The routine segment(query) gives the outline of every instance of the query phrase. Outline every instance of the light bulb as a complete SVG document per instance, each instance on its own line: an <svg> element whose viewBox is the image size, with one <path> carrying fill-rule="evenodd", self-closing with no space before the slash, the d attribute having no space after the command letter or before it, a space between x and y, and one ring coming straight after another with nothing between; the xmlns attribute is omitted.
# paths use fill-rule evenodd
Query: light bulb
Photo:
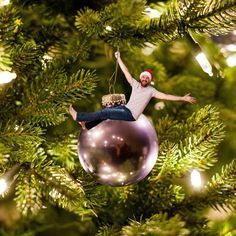
<svg viewBox="0 0 236 236"><path fill-rule="evenodd" d="M0 71L0 84L3 84L8 83L17 77L16 73L7 71Z"/></svg>
<svg viewBox="0 0 236 236"><path fill-rule="evenodd" d="M156 47L156 46L148 42L144 44L147 46L143 48L142 47L142 52L143 54L148 56L152 54Z"/></svg>
<svg viewBox="0 0 236 236"><path fill-rule="evenodd" d="M206 55L202 52L200 53L195 57L202 69L202 70L208 74L210 75L208 76L213 76L212 69L212 67L208 60L206 56Z"/></svg>
<svg viewBox="0 0 236 236"><path fill-rule="evenodd" d="M236 44L230 44L222 46L222 49L225 51L236 52Z"/></svg>
<svg viewBox="0 0 236 236"><path fill-rule="evenodd" d="M10 0L0 0L0 7L2 7L8 5L10 2Z"/></svg>
<svg viewBox="0 0 236 236"><path fill-rule="evenodd" d="M48 60L52 60L53 58L47 54L46 53L43 57L43 59Z"/></svg>
<svg viewBox="0 0 236 236"><path fill-rule="evenodd" d="M161 16L161 12L158 11L158 10L150 8L151 7L147 7L147 9L146 7L143 13L148 16L152 19L153 18L159 18Z"/></svg>
<svg viewBox="0 0 236 236"><path fill-rule="evenodd" d="M4 179L0 179L0 195L3 195L7 189L8 186L6 180Z"/></svg>
<svg viewBox="0 0 236 236"><path fill-rule="evenodd" d="M236 54L233 54L229 56L228 57L226 60L227 63L229 67L233 67L236 66Z"/></svg>
<svg viewBox="0 0 236 236"><path fill-rule="evenodd" d="M110 26L106 26L105 30L106 29L108 31L112 31L112 27Z"/></svg>
<svg viewBox="0 0 236 236"><path fill-rule="evenodd" d="M21 165L19 164L15 164L12 168L2 175L0 179L0 195L4 195L5 192L10 188L12 184L16 179L18 175L19 171L21 167Z"/></svg>
<svg viewBox="0 0 236 236"><path fill-rule="evenodd" d="M193 170L191 173L191 182L192 186L196 188L200 188L202 186L202 182L200 172L196 170Z"/></svg>

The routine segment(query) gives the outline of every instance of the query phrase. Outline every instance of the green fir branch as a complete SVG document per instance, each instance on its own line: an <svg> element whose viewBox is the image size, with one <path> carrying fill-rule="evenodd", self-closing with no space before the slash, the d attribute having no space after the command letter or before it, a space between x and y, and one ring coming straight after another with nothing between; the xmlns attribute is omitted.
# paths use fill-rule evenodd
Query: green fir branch
<svg viewBox="0 0 236 236"><path fill-rule="evenodd" d="M25 93L22 99L23 106L19 108L18 112L19 116L23 119L28 120L32 122L41 124L45 126L54 125L58 124L65 120L65 115L68 111L68 105L80 99L84 99L86 95L91 94L95 86L94 84L96 77L94 71L92 71L81 69L69 76L65 73L63 69L57 69L51 66L49 69L41 73L30 85L30 86Z"/></svg>
<svg viewBox="0 0 236 236"><path fill-rule="evenodd" d="M78 159L78 155L77 146L78 141L77 138L76 139L74 135L70 135L67 137L63 137L65 138L60 137L60 139L56 138L51 139L47 140L46 147L46 151L49 156L53 159L55 163L63 167L69 171L70 171L74 170L76 166L76 162L75 159Z"/></svg>
<svg viewBox="0 0 236 236"><path fill-rule="evenodd" d="M179 215L175 215L175 216L170 218L165 214L156 214L151 217L152 218L146 219L143 223L142 221L140 222L133 220L129 223L131 224L123 227L120 235L124 236L153 235L163 236L167 235L170 236L174 236L178 235L180 236L189 235L189 231L186 227L184 222Z"/></svg>
<svg viewBox="0 0 236 236"><path fill-rule="evenodd" d="M157 174L158 177L152 177L157 180L166 177L171 178L174 176L182 176L185 172L190 170L193 168L197 168L202 170L207 169L213 165L216 161L216 146L220 143L224 136L224 128L223 124L219 121L219 114L215 109L210 106L206 106L194 114L189 118L185 124L176 124L174 127L167 131L172 135L173 140L180 139L179 143L176 144L169 141L163 142L160 147L160 151L158 160L156 165L152 174L154 176ZM173 133L175 134L179 134L179 136L173 137ZM172 132L175 128L177 132Z"/></svg>
<svg viewBox="0 0 236 236"><path fill-rule="evenodd" d="M176 204L180 203L185 199L185 194L182 187L177 185L174 185L167 181L164 183L149 181L144 181L134 186L130 186L127 192L127 197L126 204L130 209L130 217L134 216L139 218L140 216L147 217L157 212L172 208Z"/></svg>
<svg viewBox="0 0 236 236"><path fill-rule="evenodd" d="M46 166L42 169L35 169L36 174L39 179L44 190L44 197L51 202L56 205L80 216L85 218L95 214L93 210L92 210L83 190L82 185L71 177L64 168L59 167L55 166Z"/></svg>
<svg viewBox="0 0 236 236"><path fill-rule="evenodd" d="M209 181L205 187L206 194L206 198L210 206L211 206L217 209L217 206L220 206L224 208L224 206L236 208L235 201L236 203L236 161L234 160L229 164L224 166L222 169L221 173L218 173L213 176L210 182Z"/></svg>
<svg viewBox="0 0 236 236"><path fill-rule="evenodd" d="M4 6L6 7L1 7L0 12L0 41L4 42L4 44L7 48L8 47L14 44L17 37L18 36L21 29L22 22L18 12L16 9L16 8L9 6Z"/></svg>
<svg viewBox="0 0 236 236"><path fill-rule="evenodd" d="M59 124L65 120L64 113L65 115L65 109L62 107L58 105L50 103L46 103L40 106L36 106L36 104L32 103L20 110L19 114L22 119L25 119L33 123L33 124L37 124L41 125L45 127Z"/></svg>
<svg viewBox="0 0 236 236"><path fill-rule="evenodd" d="M200 212L208 207L211 207L217 210L220 208L225 209L231 209L235 210L236 208L235 201L236 203L236 180L235 182L236 176L236 163L234 159L230 164L223 166L221 173L216 173L208 183L204 187L200 192L190 196L181 203L180 204L176 204L174 212L191 216L190 219L192 219L193 223L197 221L193 218L192 214L196 214L196 213Z"/></svg>
<svg viewBox="0 0 236 236"><path fill-rule="evenodd" d="M38 175L39 178L41 178L48 183L48 185L52 186L57 189L57 188L60 189L73 197L74 196L83 196L84 194L83 188L82 188L81 184L75 181L68 173L65 169L58 166L50 166L46 165L42 170L40 169L35 170Z"/></svg>
<svg viewBox="0 0 236 236"><path fill-rule="evenodd" d="M102 30L102 26L103 26L100 18L100 14L97 12L91 9L87 8L84 9L79 11L75 18L75 25L78 30L84 33L88 36L93 36L91 35L97 34Z"/></svg>
<svg viewBox="0 0 236 236"><path fill-rule="evenodd" d="M194 12L190 12L189 17L189 28L197 32L205 32L213 35L217 35L224 34L228 33L236 28L236 1L234 0L224 0L218 1L216 0L206 1L200 0L202 1L198 1L198 6L196 6L196 10Z"/></svg>
<svg viewBox="0 0 236 236"><path fill-rule="evenodd" d="M158 135L158 143L160 147L163 144L161 143L168 140L172 140L173 136L176 137L179 135L179 130L175 128L178 124L178 122L172 118L167 115L168 116L166 116L162 118L158 119L158 121L155 125L156 131ZM160 148L160 150L163 150L165 148Z"/></svg>
<svg viewBox="0 0 236 236"><path fill-rule="evenodd" d="M106 29L106 26L110 26L112 30L118 33L120 29L120 24L123 27L130 25L137 25L139 19L144 9L146 2L142 0L136 1L138 0L132 0L128 2L124 0L121 0L114 3L107 5L103 10L97 11L91 10L93 9L86 8L78 12L75 21L75 25L79 31L83 32L89 36L99 36L102 38L110 31ZM120 31L120 36L124 34L126 30L122 29L123 33Z"/></svg>
<svg viewBox="0 0 236 236"><path fill-rule="evenodd" d="M5 125L2 123L0 123L0 134L1 132L0 141L3 142L6 146L13 147L20 147L21 145L30 146L36 146L42 143L43 140L41 136L43 133L42 129L38 127L35 127L30 124L23 123L23 122L19 123L16 121L8 121Z"/></svg>
<svg viewBox="0 0 236 236"><path fill-rule="evenodd" d="M11 54L11 56L13 63L12 70L17 74L18 78L17 83L15 86L19 86L19 84L22 86L22 84L20 84L19 78L22 80L21 83L25 83L23 84L28 83L33 80L36 75L41 71L42 63L43 52L41 48L33 41L31 40L32 41L27 41L21 44L17 44ZM19 89L19 87L15 88Z"/></svg>
<svg viewBox="0 0 236 236"><path fill-rule="evenodd" d="M42 168L43 166L51 164L54 161L50 160L50 161L47 160L48 158L45 152L45 150L38 145L38 146L33 147L25 145L19 149L11 153L12 158L14 158L13 160L18 161L20 160L23 163L27 163L29 164L31 168ZM14 154L14 157L13 156Z"/></svg>
<svg viewBox="0 0 236 236"><path fill-rule="evenodd" d="M18 175L16 190L16 195L14 199L16 203L18 209L20 213L24 216L28 216L35 215L43 208L42 195L42 189L41 189L37 179L33 172L30 170L26 171L21 171L19 177Z"/></svg>
<svg viewBox="0 0 236 236"><path fill-rule="evenodd" d="M187 1L173 0L166 6L166 10L162 14L159 19L153 20L141 27L136 21L136 25L119 23L119 25L108 32L103 32L100 36L104 41L114 45L123 44L121 43L139 46L143 46L147 41L155 44L162 41L166 42L174 40L188 34L188 30L190 29L198 33L204 32L215 35L224 34L235 29L235 8L236 4L235 1L230 0L224 1L223 0L219 1L214 0L210 1L198 3L199 1Z"/></svg>
<svg viewBox="0 0 236 236"><path fill-rule="evenodd" d="M202 33L203 32L215 35L223 34L227 33L231 31L236 27L235 23L236 11L236 2L233 0L226 0L217 1L219 0L203 1L191 1L187 0L185 1L175 0L170 2L167 6L166 11L161 15L158 26L162 29L167 31L170 37L171 34L173 38L180 37L186 34L189 29L193 30L198 33Z"/></svg>
<svg viewBox="0 0 236 236"><path fill-rule="evenodd" d="M6 49L2 43L0 43L0 71L11 71L12 61L11 62L11 57L10 53Z"/></svg>
<svg viewBox="0 0 236 236"><path fill-rule="evenodd" d="M102 228L101 226L95 236L112 236L110 235L115 236L120 236L120 230L112 226L103 226Z"/></svg>
<svg viewBox="0 0 236 236"><path fill-rule="evenodd" d="M146 4L146 0L131 0L128 2L124 0L121 0L110 4L105 7L103 11L100 11L102 21L104 22L112 28L116 28L119 24L126 25L134 25L132 26L139 24L140 18L144 10Z"/></svg>

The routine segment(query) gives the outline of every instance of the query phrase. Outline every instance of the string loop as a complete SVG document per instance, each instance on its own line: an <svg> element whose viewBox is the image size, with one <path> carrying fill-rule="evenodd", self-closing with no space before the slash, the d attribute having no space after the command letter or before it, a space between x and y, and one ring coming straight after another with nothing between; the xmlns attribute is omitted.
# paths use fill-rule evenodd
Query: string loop
<svg viewBox="0 0 236 236"><path fill-rule="evenodd" d="M111 93L115 94L115 85L117 80L118 64L118 58L116 58L116 65L115 70L112 75L109 79L108 82L109 88L109 92L111 95ZM117 46L117 52L119 52L119 46ZM114 81L112 81L112 80L114 76Z"/></svg>

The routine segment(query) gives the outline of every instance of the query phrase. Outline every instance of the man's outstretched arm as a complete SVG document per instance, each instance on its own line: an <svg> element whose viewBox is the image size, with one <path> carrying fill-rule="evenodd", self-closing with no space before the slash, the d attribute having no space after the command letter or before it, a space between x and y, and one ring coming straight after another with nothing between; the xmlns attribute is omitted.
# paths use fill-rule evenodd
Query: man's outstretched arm
<svg viewBox="0 0 236 236"><path fill-rule="evenodd" d="M115 56L117 59L119 65L127 80L131 85L133 79L127 68L123 62L120 56L120 52L118 50L116 53L115 51Z"/></svg>
<svg viewBox="0 0 236 236"><path fill-rule="evenodd" d="M176 96L167 94L157 91L156 92L154 96L155 98L163 100L176 101L183 101L191 103L191 104L196 103L196 98L195 98L189 95L191 94L189 93L183 96Z"/></svg>

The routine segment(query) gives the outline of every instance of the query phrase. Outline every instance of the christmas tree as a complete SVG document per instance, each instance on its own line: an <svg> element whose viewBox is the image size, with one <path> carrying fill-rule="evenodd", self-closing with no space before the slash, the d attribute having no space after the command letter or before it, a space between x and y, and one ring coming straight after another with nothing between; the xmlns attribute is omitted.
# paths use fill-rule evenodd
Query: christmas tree
<svg viewBox="0 0 236 236"><path fill-rule="evenodd" d="M235 45L236 31L236 0L187 0L153 1L138 0L100 1L53 1L0 0L0 105L1 109L0 122L0 192L1 196L0 213L1 226L0 235L174 235L236 235L235 221L236 193L235 131L236 103L235 91L236 53ZM199 102L193 105L175 102L152 101L144 112L156 128L159 145L159 151L157 161L151 173L143 180L136 184L120 187L114 187L98 184L95 179L84 171L79 161L77 149L78 136L82 128L70 118L67 110L72 103L77 110L92 111L100 109L102 95L109 93L109 85L116 86L116 91L125 93L129 97L130 90L123 74L118 70L116 82L109 79L116 69L114 53L118 48L121 52L122 58L134 77L138 78L141 71L146 68L151 68L155 75L154 87L163 92L180 95L190 92ZM226 217L216 220L217 214ZM200 176L205 177L200 186ZM189 180L192 175L192 186Z"/></svg>

